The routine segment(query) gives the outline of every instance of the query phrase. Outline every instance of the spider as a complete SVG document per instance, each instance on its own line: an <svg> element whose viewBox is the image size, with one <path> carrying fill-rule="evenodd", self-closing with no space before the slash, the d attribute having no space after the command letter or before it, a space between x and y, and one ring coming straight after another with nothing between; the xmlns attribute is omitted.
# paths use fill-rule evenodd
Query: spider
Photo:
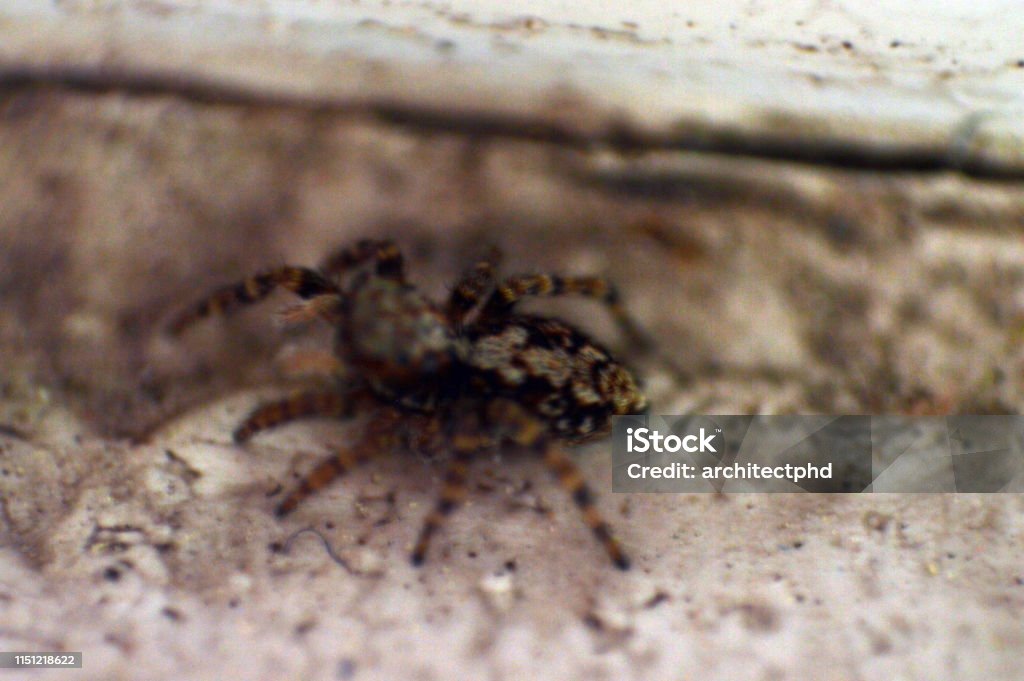
<svg viewBox="0 0 1024 681"><path fill-rule="evenodd" d="M647 342L621 305L615 288L603 278L532 275L496 280L496 252L480 260L461 277L443 305L429 300L406 280L403 255L390 240L362 240L328 258L319 269L284 265L215 290L175 317L167 329L176 336L204 317L225 314L267 297L280 286L304 301L284 313L291 320L323 319L334 327L334 349L317 357L314 363L332 379L327 388L307 391L259 406L233 431L234 442L244 444L257 433L299 419L313 417L352 417L363 406L375 411L355 445L338 449L312 469L275 509L279 518L291 513L303 500L374 456L402 449L449 457L438 502L426 517L410 558L415 566L423 564L432 537L465 498L470 465L477 456L510 445L538 453L582 513L582 517L618 568L629 569L629 559L594 505L594 495L561 445L579 443L609 431L612 416L646 411L646 400L632 374L605 349L562 320L518 313L515 306L522 298L577 294L603 301L626 336L637 344Z"/></svg>

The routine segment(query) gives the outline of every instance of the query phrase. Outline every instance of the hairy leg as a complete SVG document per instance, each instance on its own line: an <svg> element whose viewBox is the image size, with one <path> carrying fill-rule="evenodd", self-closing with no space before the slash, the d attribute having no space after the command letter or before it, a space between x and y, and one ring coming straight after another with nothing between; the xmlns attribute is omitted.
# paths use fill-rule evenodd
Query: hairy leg
<svg viewBox="0 0 1024 681"><path fill-rule="evenodd" d="M299 504L351 470L377 456L393 449L395 442L394 430L397 414L393 412L385 412L377 417L368 427L365 435L355 447L338 450L333 454L325 458L304 477L296 488L285 497L275 510L275 515L279 518L286 516L296 509Z"/></svg>
<svg viewBox="0 0 1024 681"><path fill-rule="evenodd" d="M397 246L391 240L377 240L363 239L352 245L339 250L326 259L321 267L321 271L328 277L337 278L352 269L372 260L375 264L377 274L383 277L400 281L404 281L404 259Z"/></svg>
<svg viewBox="0 0 1024 681"><path fill-rule="evenodd" d="M326 321L332 325L338 325L342 319L342 296L338 294L327 294L313 297L298 304L287 308L278 314L279 319L285 324L294 325L305 323L318 318Z"/></svg>
<svg viewBox="0 0 1024 681"><path fill-rule="evenodd" d="M283 266L253 276L237 283L221 287L185 310L172 320L168 327L168 331L176 336L193 324L209 316L227 314L243 306L261 301L266 298L278 287L288 290L305 299L315 298L319 296L340 294L338 288L317 271L303 267Z"/></svg>
<svg viewBox="0 0 1024 681"><path fill-rule="evenodd" d="M300 481L299 485L285 497L275 510L275 515L279 518L286 516L296 509L299 504L348 472L372 458L376 453L365 447L361 447L355 450L340 449L330 456L324 459Z"/></svg>
<svg viewBox="0 0 1024 681"><path fill-rule="evenodd" d="M495 275L497 263L500 258L500 254L495 247L463 275L452 290L446 306L446 316L452 324L461 324L470 311L480 302L485 294L495 284Z"/></svg>
<svg viewBox="0 0 1024 681"><path fill-rule="evenodd" d="M550 440L544 423L530 414L518 404L506 401L497 401L489 408L489 418L496 423L500 423L509 430L504 436L522 446L542 453L545 465L552 471L559 483L569 494L580 511L584 521L605 549L614 564L623 571L629 569L630 561L613 535L610 526L602 517L594 504L594 496L576 465L555 442Z"/></svg>
<svg viewBox="0 0 1024 681"><path fill-rule="evenodd" d="M296 420L315 417L340 417L352 415L356 396L335 391L325 390L314 392L304 392L276 401L264 404L255 409L235 430L233 434L234 442L242 444L259 432L280 426Z"/></svg>
<svg viewBox="0 0 1024 681"><path fill-rule="evenodd" d="M512 277L500 282L483 307L482 316L487 317L501 316L509 313L517 302L527 297L553 297L565 295L579 295L600 301L607 307L613 318L631 344L641 351L647 351L652 345L650 339L642 332L622 305L616 288L606 278L590 276L565 277L553 275L539 274Z"/></svg>
<svg viewBox="0 0 1024 681"><path fill-rule="evenodd" d="M433 535L441 528L448 517L466 498L469 467L474 456L487 444L488 440L469 435L455 437L453 457L446 470L440 496L433 511L426 517L411 557L412 564L418 566L423 565Z"/></svg>
<svg viewBox="0 0 1024 681"><path fill-rule="evenodd" d="M577 466L556 444L548 442L545 446L543 456L545 463L556 477L563 488L568 492L581 513L584 521L604 548L614 564L621 570L629 570L630 562L619 543L612 534L610 526L602 517L595 506L593 494L583 478Z"/></svg>

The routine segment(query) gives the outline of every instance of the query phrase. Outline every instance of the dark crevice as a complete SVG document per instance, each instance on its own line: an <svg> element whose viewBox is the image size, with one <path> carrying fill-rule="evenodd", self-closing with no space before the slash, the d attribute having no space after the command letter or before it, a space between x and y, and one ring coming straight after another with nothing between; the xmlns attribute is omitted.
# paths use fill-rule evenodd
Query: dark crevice
<svg viewBox="0 0 1024 681"><path fill-rule="evenodd" d="M795 134L768 134L700 123L686 129L668 132L645 131L618 119L585 131L564 123L497 112L450 110L383 99L332 100L299 95L265 93L245 87L181 73L143 73L117 69L89 67L34 68L30 67L0 67L0 117L7 115L5 102L18 93L33 90L67 90L90 93L123 93L141 96L173 96L199 103L297 108L320 114L362 116L424 133L441 133L520 140L578 149L609 148L624 152L683 151L761 159L868 172L924 174L958 172L968 177L1000 181L1024 181L1024 166L970 154L954 135L947 148L918 144L873 144L831 137L806 137Z"/></svg>

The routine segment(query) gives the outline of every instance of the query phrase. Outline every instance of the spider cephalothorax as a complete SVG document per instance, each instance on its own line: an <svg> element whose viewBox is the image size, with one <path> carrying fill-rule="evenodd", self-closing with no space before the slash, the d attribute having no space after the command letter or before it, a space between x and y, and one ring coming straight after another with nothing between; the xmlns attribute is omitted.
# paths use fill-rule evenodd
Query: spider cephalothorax
<svg viewBox="0 0 1024 681"><path fill-rule="evenodd" d="M375 405L380 410L356 445L336 452L322 462L277 507L278 516L291 512L301 501L358 464L382 452L410 448L451 455L440 500L426 521L412 555L416 565L424 560L431 536L464 496L469 465L476 455L509 444L538 451L583 512L584 518L618 567L628 568L628 560L593 504L592 494L558 441L577 442L608 431L612 416L643 411L647 404L631 373L606 350L573 327L557 319L515 313L520 298L574 293L603 300L630 339L641 343L641 336L620 306L614 288L603 279L592 277L519 276L497 282L491 260L481 260L457 283L445 305L432 302L406 281L402 256L392 242L364 240L335 254L319 270L285 265L215 291L177 317L169 327L176 334L200 319L264 299L280 286L306 301L288 313L293 318L323 318L335 328L335 347L324 364L341 376L329 389L306 392L259 407L234 431L235 441L242 443L258 432L302 417L351 415L358 404Z"/></svg>

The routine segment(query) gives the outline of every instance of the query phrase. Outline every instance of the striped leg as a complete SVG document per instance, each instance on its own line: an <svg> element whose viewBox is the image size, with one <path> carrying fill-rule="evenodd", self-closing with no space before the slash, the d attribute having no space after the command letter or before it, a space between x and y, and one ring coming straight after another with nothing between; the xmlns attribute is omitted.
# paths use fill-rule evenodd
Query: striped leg
<svg viewBox="0 0 1024 681"><path fill-rule="evenodd" d="M549 443L544 452L544 462L557 478L560 484L570 495L581 512L585 522L603 546L614 564L621 570L629 570L630 562L619 543L612 534L610 526L602 517L594 505L593 494L583 479L579 469L565 453L553 443Z"/></svg>
<svg viewBox="0 0 1024 681"><path fill-rule="evenodd" d="M574 463L556 444L547 440L547 429L544 423L529 413L520 404L505 400L490 403L488 410L488 417L492 424L500 424L509 429L505 437L519 445L536 449L543 452L544 462L557 478L560 484L570 495L581 512L585 522L603 546L614 564L623 571L629 569L630 562L616 539L612 535L610 526L603 519L595 507L593 494Z"/></svg>
<svg viewBox="0 0 1024 681"><path fill-rule="evenodd" d="M652 346L650 339L638 327L622 305L616 288L606 278L589 276L567 277L539 274L513 277L500 283L485 304L483 311L484 316L500 316L508 313L516 303L528 296L545 297L552 297L564 295L579 295L595 299L606 305L615 321L630 342L639 350L644 351Z"/></svg>
<svg viewBox="0 0 1024 681"><path fill-rule="evenodd" d="M243 306L263 300L267 297L278 287L284 288L305 299L340 293L336 286L315 270L301 267L284 266L250 277L238 283L218 288L209 295L184 311L171 322L168 328L169 333L177 335L196 322L212 315L227 314Z"/></svg>
<svg viewBox="0 0 1024 681"><path fill-rule="evenodd" d="M332 325L336 325L341 322L343 313L342 298L340 294L327 294L313 297L298 304L285 309L278 314L279 319L285 324L296 325L312 321L317 318L325 320Z"/></svg>
<svg viewBox="0 0 1024 681"><path fill-rule="evenodd" d="M298 487L288 494L275 510L276 517L281 518L293 512L301 502L319 491L335 480L343 476L353 469L367 461L379 452L375 449L364 444L356 450L342 449L321 461L310 473L303 478Z"/></svg>
<svg viewBox="0 0 1024 681"><path fill-rule="evenodd" d="M262 405L252 412L235 430L233 434L234 441L240 444L246 442L259 432L300 419L312 417L338 417L351 415L353 406L353 396L335 391L302 392L301 393L273 402Z"/></svg>
<svg viewBox="0 0 1024 681"><path fill-rule="evenodd" d="M376 240L364 239L331 255L322 265L321 270L328 276L334 278L341 276L349 270L372 260L375 264L377 274L383 277L400 281L404 281L404 259L397 246L391 240Z"/></svg>
<svg viewBox="0 0 1024 681"><path fill-rule="evenodd" d="M470 463L475 454L492 443L488 438L469 435L455 437L453 457L447 468L440 497L434 509L425 520L411 557L412 565L419 566L424 563L431 539L447 518L464 500L467 493L467 481Z"/></svg>
<svg viewBox="0 0 1024 681"><path fill-rule="evenodd" d="M496 247L465 273L452 290L447 304L446 311L447 318L454 324L461 324L469 312L479 303L486 292L494 285L496 265L501 256Z"/></svg>
<svg viewBox="0 0 1024 681"><path fill-rule="evenodd" d="M382 410L367 427L366 434L353 449L341 449L332 455L322 460L279 505L274 512L279 519L294 511L300 503L338 478L343 476L353 469L380 454L390 451L396 443L395 424L402 414L393 410Z"/></svg>

